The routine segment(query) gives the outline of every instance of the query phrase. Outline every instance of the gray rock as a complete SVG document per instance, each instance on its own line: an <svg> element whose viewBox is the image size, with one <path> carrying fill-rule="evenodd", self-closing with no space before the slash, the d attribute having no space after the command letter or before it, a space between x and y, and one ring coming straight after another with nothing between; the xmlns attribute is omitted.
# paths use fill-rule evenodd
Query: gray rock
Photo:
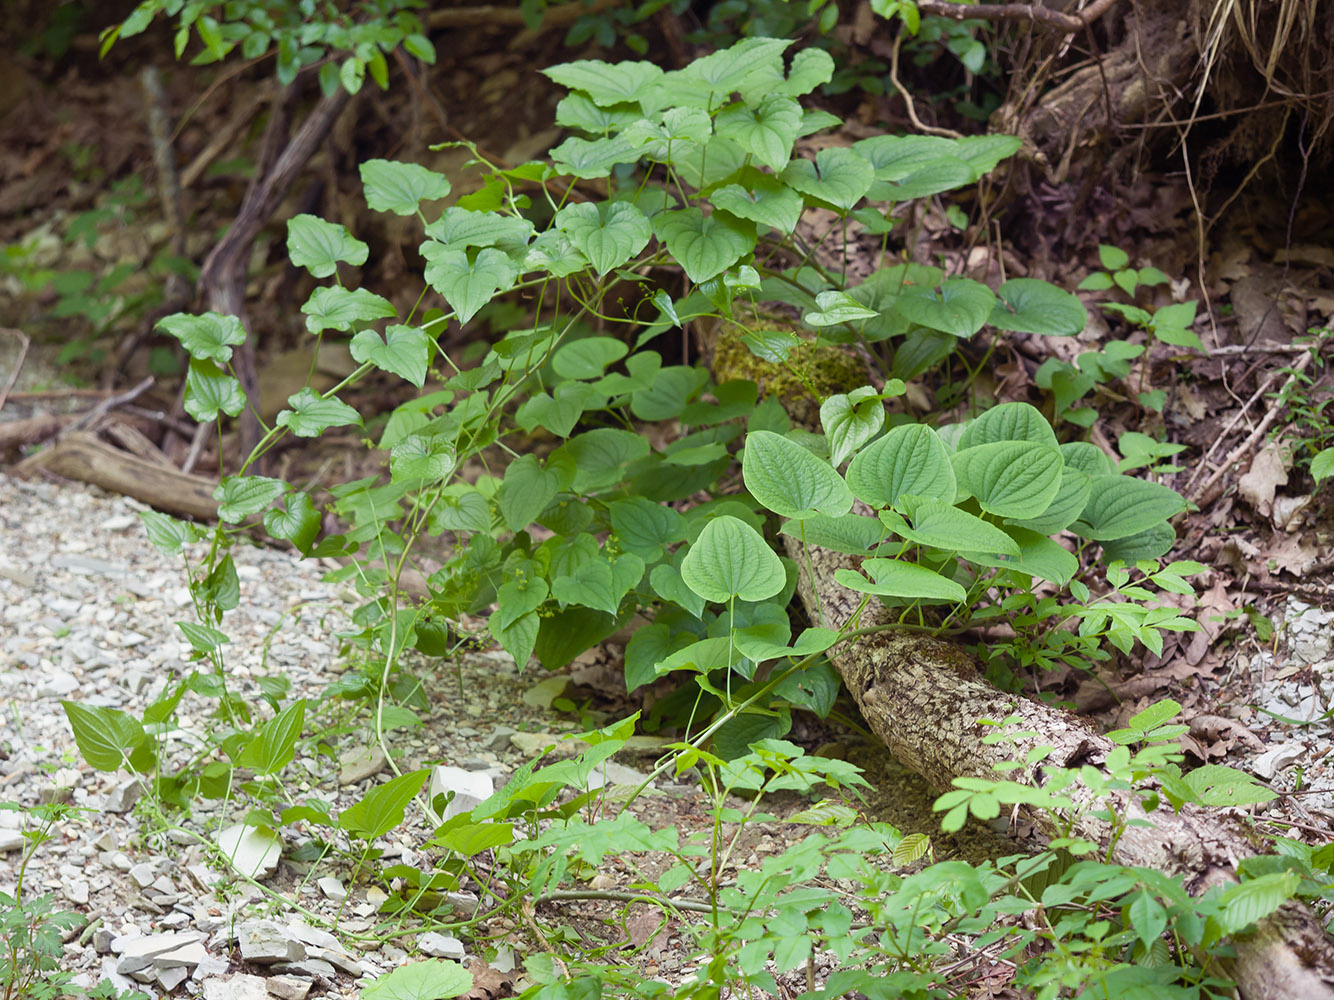
<svg viewBox="0 0 1334 1000"><path fill-rule="evenodd" d="M37 698L62 698L78 690L79 683L72 673L61 670L51 670L34 686L34 693Z"/></svg>
<svg viewBox="0 0 1334 1000"><path fill-rule="evenodd" d="M22 849L27 842L20 830L0 829L0 853L9 852Z"/></svg>
<svg viewBox="0 0 1334 1000"><path fill-rule="evenodd" d="M90 888L88 882L77 878L67 883L64 888L65 894L71 903L78 906L87 906L90 898Z"/></svg>
<svg viewBox="0 0 1334 1000"><path fill-rule="evenodd" d="M269 993L281 1000L305 1000L313 984L310 979L282 974L266 978L265 984Z"/></svg>
<svg viewBox="0 0 1334 1000"><path fill-rule="evenodd" d="M192 968L196 966L208 956L202 941L197 941L155 956L153 960L154 967L160 970L185 967Z"/></svg>
<svg viewBox="0 0 1334 1000"><path fill-rule="evenodd" d="M191 974L191 978L196 981L202 981L213 977L225 975L230 967L229 961L221 957L207 954L204 959L196 965Z"/></svg>
<svg viewBox="0 0 1334 1000"><path fill-rule="evenodd" d="M254 920L242 923L237 930L237 938L243 959L257 964L273 964L279 962L297 962L307 958L307 951L300 941L293 938L286 928L274 921L268 920Z"/></svg>
<svg viewBox="0 0 1334 1000"><path fill-rule="evenodd" d="M378 773L387 765L387 760L382 750L377 746L371 747L356 747L344 753L340 760L339 784L344 786L357 783Z"/></svg>
<svg viewBox="0 0 1334 1000"><path fill-rule="evenodd" d="M317 878L317 885L320 891L328 898L336 902L341 902L347 898L347 891L340 880L331 876Z"/></svg>
<svg viewBox="0 0 1334 1000"><path fill-rule="evenodd" d="M113 932L109 929L102 926L95 930L91 940L95 951L101 954L106 954L110 952L113 938Z"/></svg>
<svg viewBox="0 0 1334 1000"><path fill-rule="evenodd" d="M186 968L177 966L165 969L159 969L155 967L154 980L168 995L188 977L190 971Z"/></svg>
<svg viewBox="0 0 1334 1000"><path fill-rule="evenodd" d="M418 942L418 949L424 954L431 957L461 960L465 955L465 950L461 941L454 937L436 932L429 932L421 936Z"/></svg>
<svg viewBox="0 0 1334 1000"><path fill-rule="evenodd" d="M238 973L224 978L209 978L202 983L204 1000L269 1000L262 977Z"/></svg>
<svg viewBox="0 0 1334 1000"><path fill-rule="evenodd" d="M309 958L301 961L275 964L272 969L277 973L329 980L335 979L337 974L336 970L332 964L321 960Z"/></svg>
<svg viewBox="0 0 1334 1000"><path fill-rule="evenodd" d="M153 865L146 863L139 863L132 866L129 871L130 877L141 890L151 885L156 877Z"/></svg>
<svg viewBox="0 0 1334 1000"><path fill-rule="evenodd" d="M144 790L144 784L138 777L132 777L116 784L107 794L104 808L107 812L119 814L129 811L143 794Z"/></svg>

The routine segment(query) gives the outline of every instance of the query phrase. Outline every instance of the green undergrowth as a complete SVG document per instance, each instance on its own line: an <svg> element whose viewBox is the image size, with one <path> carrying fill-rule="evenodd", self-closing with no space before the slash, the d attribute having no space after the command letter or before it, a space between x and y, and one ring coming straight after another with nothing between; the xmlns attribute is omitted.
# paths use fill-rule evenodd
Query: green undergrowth
<svg viewBox="0 0 1334 1000"><path fill-rule="evenodd" d="M420 223L424 286L407 306L342 281L342 264L365 265L370 249L339 222L301 214L288 221L287 255L318 282L299 312L315 352L330 339L345 343L360 367L327 393L302 388L219 484L216 528L145 513L148 541L184 566L195 616L176 625L192 651L191 664L141 716L73 701L64 706L87 764L145 774L154 790L142 807L159 825L188 830L192 803L217 799L219 824L243 823L260 839L299 833L301 859L342 862L389 893L371 937L388 940L425 925L471 934L480 922L579 894L611 854L638 873L614 906L649 905L680 930L696 974L671 986L641 977L628 941L592 947L538 909L545 942L524 953L526 997L703 996L796 984L803 996L946 997L965 994L973 956L1011 964L1013 984L1038 996L1225 996L1227 942L1293 896L1328 897L1330 853L1284 842L1276 855L1243 863L1240 883L1191 897L1174 878L1112 860L1133 800L1146 810L1265 803L1273 793L1227 767L1182 771L1172 703L1138 714L1102 767L1046 768L1042 787L1006 776L1044 759L1042 747L988 779L962 778L935 805L947 830L1021 808L1047 814L1059 834L1043 851L975 865L935 858L929 839L859 820L857 769L788 742L795 712L827 717L841 686L828 654L882 627L964 636L1004 618L1014 638L977 650L999 678L1162 646L1164 634L1198 627L1160 594L1190 598L1199 564L1169 558L1184 500L1165 485L1120 470L1048 396L967 413L914 410L908 386L959 371L958 399L1005 335L1078 335L1088 316L1076 295L1038 279L1014 278L995 288L903 257L906 204L968 191L1020 146L1013 137L878 136L800 156L795 143L841 124L802 100L834 75L826 52L754 37L670 73L648 63L571 62L544 71L566 90L556 122L572 133L547 159L501 168L472 149L484 186L440 212L451 180L420 165L369 159L359 167L367 207ZM442 808L426 799L427 769L401 771L400 735L422 726L427 707L404 659L409 648L446 662L475 644L499 643L519 665L554 671L634 621L623 667L627 693L668 680L650 713L582 734L588 746L571 759L530 762L487 801L434 827L417 864L387 863L381 838ZM292 698L284 677L261 678L258 695L233 677L225 620L244 598L232 551L258 531L310 558L337 558L362 601L338 637L350 668L319 697ZM591 779L638 729L666 730L676 739L653 773L697 774L713 823L698 834L645 826ZM234 316L174 314L160 324L189 355L185 410L219 432L248 405L230 365L247 332ZM355 428L384 459L382 475L328 484L328 502L256 469L280 440ZM298 750L336 760L327 719L350 705L397 773L340 810L334 777L306 791L289 777ZM861 558L836 576L862 603L850 620L792 624L797 571L814 546ZM702 324L786 378L786 403L756 381L673 362L665 346ZM811 798L793 821L813 828L785 851L734 873L740 836L779 790ZM532 309L466 367L441 348L440 335L507 296ZM454 963L413 963L365 988L364 997L442 997L466 992L471 977ZM400 378L419 392L370 432L345 390L370 376ZM208 739L185 761L164 749L181 705L210 704ZM851 231L877 237L882 266L862 281L847 280ZM811 359L834 350L859 384L833 386ZM482 897L477 916L456 916L447 894L464 888ZM1020 740L1016 719L983 720L992 743ZM543 458L515 447L537 430L558 442ZM1090 814L1113 832L1099 845L1075 834ZM859 616L875 600L891 612L892 625L866 627ZM836 971L821 982L813 977L817 952L833 955ZM834 221L812 241L797 225L816 216ZM401 581L421 569L428 594L412 597ZM417 564L428 547L450 553L442 566ZM191 832L222 863L209 834ZM325 512L345 527L324 534Z"/></svg>

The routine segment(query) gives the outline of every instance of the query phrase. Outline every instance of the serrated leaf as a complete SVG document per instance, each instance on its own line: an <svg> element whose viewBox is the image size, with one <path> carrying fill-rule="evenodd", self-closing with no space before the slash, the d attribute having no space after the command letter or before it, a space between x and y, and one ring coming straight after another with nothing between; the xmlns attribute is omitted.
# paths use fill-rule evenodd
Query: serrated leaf
<svg viewBox="0 0 1334 1000"><path fill-rule="evenodd" d="M302 437L315 437L331 426L361 425L362 421L359 413L352 407L334 398L325 399L307 386L287 399L291 409L280 411L275 421L278 426L286 426L296 435Z"/></svg>
<svg viewBox="0 0 1334 1000"><path fill-rule="evenodd" d="M850 211L867 192L875 178L875 171L869 162L851 149L844 147L830 147L818 152L814 162L803 159L794 160L782 171L781 178L784 183L810 198L829 204L845 212Z"/></svg>
<svg viewBox="0 0 1334 1000"><path fill-rule="evenodd" d="M1071 530L1083 537L1102 542L1126 538L1152 528L1187 508L1182 497L1168 487L1122 475L1096 475L1091 478L1091 498Z"/></svg>
<svg viewBox="0 0 1334 1000"><path fill-rule="evenodd" d="M193 359L189 362L184 399L185 409L195 420L204 423L216 421L221 413L236 417L246 406L246 398L236 378L223 374L212 361Z"/></svg>
<svg viewBox="0 0 1334 1000"><path fill-rule="evenodd" d="M742 465L746 487L760 504L781 516L798 517L814 512L836 517L848 513L853 503L853 495L843 480L831 466L800 445L772 431L756 431L747 436Z"/></svg>
<svg viewBox="0 0 1334 1000"><path fill-rule="evenodd" d="M954 277L945 280L938 293L934 289L920 286L908 286L900 294L896 302L898 312L911 321L925 327L965 339L976 333L987 321L994 306L996 296L986 286L971 279Z"/></svg>
<svg viewBox="0 0 1334 1000"><path fill-rule="evenodd" d="M397 315L395 308L387 299L363 289L350 290L336 286L322 286L315 289L300 311L307 316L306 325L310 333L318 334L327 329L349 331L355 323L368 322L382 318L391 318Z"/></svg>
<svg viewBox="0 0 1334 1000"><path fill-rule="evenodd" d="M744 103L733 104L719 113L714 121L715 134L731 139L753 156L755 160L775 171L780 171L787 165L802 122L802 110L798 102L790 96L770 95L755 105Z"/></svg>
<svg viewBox="0 0 1334 1000"><path fill-rule="evenodd" d="M1087 311L1078 297L1048 282L1029 278L1014 278L1003 283L997 292L997 302L989 317L989 324L999 330L1025 332L1047 336L1076 336L1084 330L1088 320Z"/></svg>
<svg viewBox="0 0 1334 1000"><path fill-rule="evenodd" d="M334 274L340 261L359 266L367 261L369 248L365 243L352 237L345 226L331 223L311 214L300 214L289 219L287 245L288 255L293 265L306 268L315 278L323 278Z"/></svg>
<svg viewBox="0 0 1334 1000"><path fill-rule="evenodd" d="M849 569L836 569L835 578L842 585L858 592L913 600L963 602L968 594L961 585L923 566L894 559L869 558L863 561L862 567L871 577L870 582L859 573Z"/></svg>
<svg viewBox="0 0 1334 1000"><path fill-rule="evenodd" d="M497 294L512 287L518 275L516 268L509 257L501 250L487 247L479 251L475 259L470 261L465 251L446 247L432 240L422 244L421 250L428 263L424 272L427 282L446 299L461 324L466 323Z"/></svg>
<svg viewBox="0 0 1334 1000"><path fill-rule="evenodd" d="M717 276L755 248L756 240L753 224L723 212L714 212L706 217L697 207L677 211L665 212L656 217L653 224L654 231L691 280L697 284Z"/></svg>
<svg viewBox="0 0 1334 1000"><path fill-rule="evenodd" d="M1324 480L1334 475L1334 448L1325 448L1314 456L1310 462L1309 471L1313 480L1317 485Z"/></svg>
<svg viewBox="0 0 1334 1000"><path fill-rule="evenodd" d="M649 220L639 208L627 202L584 202L566 206L555 217L555 226L568 235L573 245L584 254L601 276L624 264L644 249L652 233Z"/></svg>
<svg viewBox="0 0 1334 1000"><path fill-rule="evenodd" d="M349 345L351 356L359 363L370 362L380 369L398 375L419 388L423 386L429 363L430 341L425 332L417 328L401 325L389 325L383 338L374 330L362 330L353 337Z"/></svg>
<svg viewBox="0 0 1334 1000"><path fill-rule="evenodd" d="M265 509L290 488L281 480L259 476L229 476L223 478L213 493L213 498L219 501L218 517L222 522L239 523L247 517Z"/></svg>
<svg viewBox="0 0 1334 1000"><path fill-rule="evenodd" d="M247 335L238 317L209 312L201 315L178 313L168 316L158 322L157 328L176 338L193 358L210 360L219 365L224 365L232 359L232 347L242 344Z"/></svg>
<svg viewBox="0 0 1334 1000"><path fill-rule="evenodd" d="M948 450L932 428L919 424L906 424L894 428L855 455L847 470L846 481L853 493L872 507L898 507L904 495L931 497L952 505L956 490L956 480Z"/></svg>
<svg viewBox="0 0 1334 1000"><path fill-rule="evenodd" d="M710 519L682 561L680 573L689 588L703 599L724 604L736 596L745 601L763 601L778 594L786 585L787 576L781 561L756 530L737 518L725 514Z"/></svg>
<svg viewBox="0 0 1334 1000"><path fill-rule="evenodd" d="M450 181L443 175L417 164L391 161L383 159L371 159L360 163L359 171L368 207L374 211L390 212L402 216L414 215L418 210L421 202L445 198L451 191Z"/></svg>
<svg viewBox="0 0 1334 1000"><path fill-rule="evenodd" d="M971 446L955 453L952 460L959 487L975 497L982 510L1000 517L1038 516L1047 510L1060 488L1063 465L1061 454L1054 444L1006 440Z"/></svg>
<svg viewBox="0 0 1334 1000"><path fill-rule="evenodd" d="M836 468L882 431L885 415L884 406L876 391L868 386L848 394L835 394L827 398L820 408L820 419L830 448L830 465Z"/></svg>

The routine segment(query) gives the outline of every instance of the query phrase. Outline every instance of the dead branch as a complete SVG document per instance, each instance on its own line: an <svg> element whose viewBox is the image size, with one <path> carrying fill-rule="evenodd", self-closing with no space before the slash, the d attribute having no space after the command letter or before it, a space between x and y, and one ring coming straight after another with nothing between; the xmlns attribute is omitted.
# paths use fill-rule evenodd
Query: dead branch
<svg viewBox="0 0 1334 1000"><path fill-rule="evenodd" d="M971 20L1003 21L1027 23L1070 34L1081 32L1094 23L1114 5L1118 0L1097 0L1076 14L1069 14L1036 4L970 4L947 2L940 0L919 0L917 7L920 13L948 18L956 21Z"/></svg>

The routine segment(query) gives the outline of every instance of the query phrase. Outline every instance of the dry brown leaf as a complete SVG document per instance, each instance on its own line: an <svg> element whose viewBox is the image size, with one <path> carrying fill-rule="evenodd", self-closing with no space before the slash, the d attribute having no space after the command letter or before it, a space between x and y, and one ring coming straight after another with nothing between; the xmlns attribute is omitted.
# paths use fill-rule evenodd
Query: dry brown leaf
<svg viewBox="0 0 1334 1000"><path fill-rule="evenodd" d="M1287 485L1288 479L1282 448L1277 440L1269 443L1256 454L1248 471L1238 479L1238 491L1259 513L1266 517L1270 514L1277 487Z"/></svg>

